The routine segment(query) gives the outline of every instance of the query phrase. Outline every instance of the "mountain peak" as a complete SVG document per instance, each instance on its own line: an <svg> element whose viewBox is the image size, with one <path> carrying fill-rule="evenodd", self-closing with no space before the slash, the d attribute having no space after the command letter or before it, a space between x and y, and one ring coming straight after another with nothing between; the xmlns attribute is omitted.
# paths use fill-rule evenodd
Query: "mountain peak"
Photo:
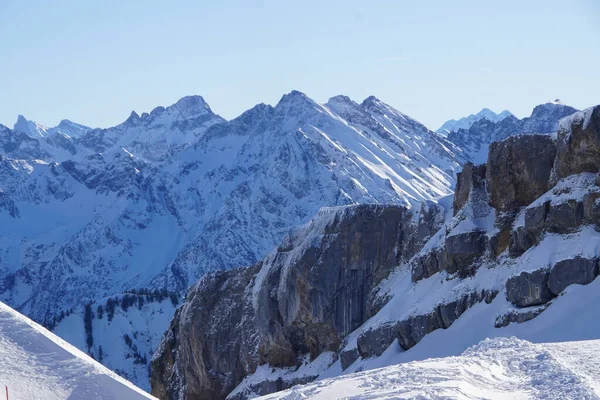
<svg viewBox="0 0 600 400"><path fill-rule="evenodd" d="M47 133L47 129L41 125L40 125L33 121L26 119L23 115L19 114L13 128L14 130L19 132L24 133L32 137L37 138L44 137Z"/></svg>
<svg viewBox="0 0 600 400"><path fill-rule="evenodd" d="M134 111L132 111L130 115L125 122L125 124L129 125L133 125L138 123L140 119L140 118L139 114Z"/></svg>
<svg viewBox="0 0 600 400"><path fill-rule="evenodd" d="M368 97L360 104L366 107L370 106L374 106L382 104L381 100L380 100L376 97L373 95L372 95Z"/></svg>
<svg viewBox="0 0 600 400"><path fill-rule="evenodd" d="M282 110L288 113L296 113L301 110L307 107L320 107L317 103L301 92L293 89L290 93L284 94L280 100L275 107L275 109L280 111Z"/></svg>

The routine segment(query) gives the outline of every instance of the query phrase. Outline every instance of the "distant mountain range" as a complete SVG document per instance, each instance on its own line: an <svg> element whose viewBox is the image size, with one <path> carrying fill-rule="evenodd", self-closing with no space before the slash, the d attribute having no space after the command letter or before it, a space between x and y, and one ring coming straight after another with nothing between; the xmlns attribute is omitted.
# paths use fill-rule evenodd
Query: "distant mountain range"
<svg viewBox="0 0 600 400"><path fill-rule="evenodd" d="M506 109L498 114L487 108L483 108L480 112L461 118L457 120L453 119L445 122L436 132L447 136L451 132L461 129L468 129L476 122L485 118L486 119L492 122L497 122L514 115Z"/></svg>
<svg viewBox="0 0 600 400"><path fill-rule="evenodd" d="M447 133L447 139L463 150L470 160L476 164L485 162L488 152L489 144L519 134L548 134L556 132L561 119L574 113L579 110L562 103L558 100L535 106L531 116L521 119L516 118L513 114L495 121L485 117L473 121L468 128L460 128Z"/></svg>

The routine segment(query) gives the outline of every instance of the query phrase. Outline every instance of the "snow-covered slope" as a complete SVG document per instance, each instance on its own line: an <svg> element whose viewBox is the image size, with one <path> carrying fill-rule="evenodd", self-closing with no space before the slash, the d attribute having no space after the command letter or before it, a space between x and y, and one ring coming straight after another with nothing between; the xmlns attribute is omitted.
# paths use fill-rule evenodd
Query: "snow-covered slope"
<svg viewBox="0 0 600 400"><path fill-rule="evenodd" d="M460 355L401 364L342 376L338 378L326 379L259 398L266 400L284 400L307 399L315 400L336 399L361 400L372 399L479 399L483 400L516 399L600 399L600 376L596 354L600 351L600 340L536 344L513 337L485 340L467 349Z"/></svg>
<svg viewBox="0 0 600 400"><path fill-rule="evenodd" d="M0 302L0 381L3 397L7 386L9 398L15 400L30 400L34 399L55 400L69 399L73 400L104 399L108 400L123 399L153 399L153 397L144 392L55 335Z"/></svg>
<svg viewBox="0 0 600 400"><path fill-rule="evenodd" d="M138 289L164 289L181 294L205 272L253 264L275 246L291 227L304 223L322 207L361 203L392 203L410 206L451 193L456 173L463 159L460 150L416 121L372 97L359 104L341 96L322 106L298 91L285 95L275 107L260 104L228 123L215 115L200 96L185 97L171 107L158 107L149 114L132 114L128 120L113 128L92 130L75 139L57 133L37 139L0 126L0 140L7 140L0 162L0 298L33 318L55 328L67 338L65 321L55 322L62 313L72 310L72 315L82 320L86 303ZM132 359L126 372L131 379L143 379ZM62 138L66 140L60 150L43 146ZM114 327L107 330L114 340L122 341L122 334ZM150 338L144 354L149 354L156 340ZM173 306L164 306L165 316L173 312ZM119 358L114 350L104 359ZM160 304L143 317L159 312ZM154 332L148 336L157 337L163 332ZM126 368L114 362L114 368ZM96 356L97 348L88 349ZM142 333L142 327L131 328Z"/></svg>
<svg viewBox="0 0 600 400"><path fill-rule="evenodd" d="M502 111L498 114L487 108L485 108L475 114L472 114L466 117L461 118L457 120L453 119L445 122L436 132L447 136L451 132L457 131L460 129L468 129L476 122L485 118L489 121L494 122L498 122L512 115L514 115L507 110Z"/></svg>

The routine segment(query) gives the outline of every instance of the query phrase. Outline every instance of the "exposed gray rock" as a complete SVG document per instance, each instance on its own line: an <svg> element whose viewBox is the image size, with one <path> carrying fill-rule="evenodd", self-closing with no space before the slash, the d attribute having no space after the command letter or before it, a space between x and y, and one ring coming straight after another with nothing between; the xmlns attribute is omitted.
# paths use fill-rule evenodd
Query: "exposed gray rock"
<svg viewBox="0 0 600 400"><path fill-rule="evenodd" d="M463 168L462 172L457 174L457 182L455 190L455 195L453 203L453 212L455 216L462 208L467 201L470 193L475 188L482 187L486 174L486 164L476 166L471 163L466 163Z"/></svg>
<svg viewBox="0 0 600 400"><path fill-rule="evenodd" d="M534 240L530 233L526 230L524 226L520 226L515 229L511 233L509 244L509 255L514 258L519 256L522 254L534 245Z"/></svg>
<svg viewBox="0 0 600 400"><path fill-rule="evenodd" d="M596 106L577 113L561 122L557 138L557 155L554 167L554 179L558 180L573 174L584 172L598 172L600 169L600 106Z"/></svg>
<svg viewBox="0 0 600 400"><path fill-rule="evenodd" d="M571 284L578 284L585 285L591 283L598 275L598 259L589 259L578 257L577 258L564 260L558 262L553 267L548 278L548 286L551 292L555 295L559 294Z"/></svg>
<svg viewBox="0 0 600 400"><path fill-rule="evenodd" d="M569 200L559 204L550 204L546 220L547 230L551 232L563 233L567 233L581 226L583 219L583 204L581 201L573 200Z"/></svg>
<svg viewBox="0 0 600 400"><path fill-rule="evenodd" d="M549 271L545 268L531 272L523 272L519 275L509 278L506 284L506 292L507 300L518 307L526 307L544 304L551 300L555 296L548 287L548 283Z"/></svg>
<svg viewBox="0 0 600 400"><path fill-rule="evenodd" d="M512 210L519 207L528 205L547 191L550 176L556 152L556 146L551 137L544 135L521 135L511 137L505 140L491 144L487 162L486 178L491 197L490 205L500 211Z"/></svg>
<svg viewBox="0 0 600 400"><path fill-rule="evenodd" d="M0 191L0 212L6 212L13 218L20 218L20 212L18 208L15 204L13 200L4 192Z"/></svg>
<svg viewBox="0 0 600 400"><path fill-rule="evenodd" d="M583 216L585 220L600 226L600 193L596 192L584 194L583 203Z"/></svg>
<svg viewBox="0 0 600 400"><path fill-rule="evenodd" d="M445 237L445 248L447 255L447 262L445 270L449 273L458 273L462 277L470 275L474 270L473 264L475 260L483 255L487 248L487 236L485 231L472 231Z"/></svg>
<svg viewBox="0 0 600 400"><path fill-rule="evenodd" d="M347 350L340 352L339 357L341 365L342 370L345 370L357 360L360 356L359 352L357 348L352 348L354 349Z"/></svg>
<svg viewBox="0 0 600 400"><path fill-rule="evenodd" d="M274 367L297 366L301 357L308 355L312 360L325 351L337 351L344 337L362 324L374 313L369 294L397 265L411 257L416 226L410 210L396 206L361 205L324 211L304 228L295 231L272 253L254 267L210 275L193 288L184 306L179 309L152 363L152 385L154 394L161 398L183 396L187 399L224 398L247 375L254 372L259 365L267 363ZM257 389L263 392L287 383L271 383ZM369 352L379 351L375 342L368 351L362 341L362 349ZM350 363L354 354L344 354L344 363Z"/></svg>
<svg viewBox="0 0 600 400"><path fill-rule="evenodd" d="M444 269L446 262L446 253L444 248L438 248L423 254L418 254L411 262L411 271L412 281L415 282L427 278Z"/></svg>
<svg viewBox="0 0 600 400"><path fill-rule="evenodd" d="M418 315L397 323L397 339L402 348L408 350L417 344L423 337L437 329L447 329L455 321L467 310L476 304L484 301L489 304L496 296L498 292L488 291L483 291L479 292L473 292L466 295L453 302L440 304L430 313L422 315Z"/></svg>
<svg viewBox="0 0 600 400"><path fill-rule="evenodd" d="M494 324L496 328L504 327L509 325L512 323L523 323L533 319L542 313L552 302L549 302L541 306L529 309L520 310L516 311L517 310L512 311L497 317Z"/></svg>
<svg viewBox="0 0 600 400"><path fill-rule="evenodd" d="M361 357L366 358L381 355L390 345L396 338L397 334L397 328L396 324L385 324L376 328L370 329L360 334L357 339L358 352Z"/></svg>

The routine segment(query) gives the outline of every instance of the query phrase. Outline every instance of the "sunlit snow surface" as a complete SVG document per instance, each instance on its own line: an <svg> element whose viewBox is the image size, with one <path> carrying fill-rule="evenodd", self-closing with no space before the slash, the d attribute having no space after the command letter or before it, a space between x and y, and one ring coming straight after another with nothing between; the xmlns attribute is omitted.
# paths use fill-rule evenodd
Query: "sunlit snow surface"
<svg viewBox="0 0 600 400"><path fill-rule="evenodd" d="M139 399L154 399L152 397L98 363L77 349L2 303L0 304L0 398L4 398L6 385L11 400L49 400L60 399L79 400L96 399L100 400Z"/></svg>
<svg viewBox="0 0 600 400"><path fill-rule="evenodd" d="M598 399L600 395L600 361L597 356L600 351L600 340L559 343L537 344L513 337L509 338L486 339L457 356L407 363L343 376L336 379L326 379L261 398L286 400L307 399L319 400L332 399L504 399L516 400L533 399Z"/></svg>

